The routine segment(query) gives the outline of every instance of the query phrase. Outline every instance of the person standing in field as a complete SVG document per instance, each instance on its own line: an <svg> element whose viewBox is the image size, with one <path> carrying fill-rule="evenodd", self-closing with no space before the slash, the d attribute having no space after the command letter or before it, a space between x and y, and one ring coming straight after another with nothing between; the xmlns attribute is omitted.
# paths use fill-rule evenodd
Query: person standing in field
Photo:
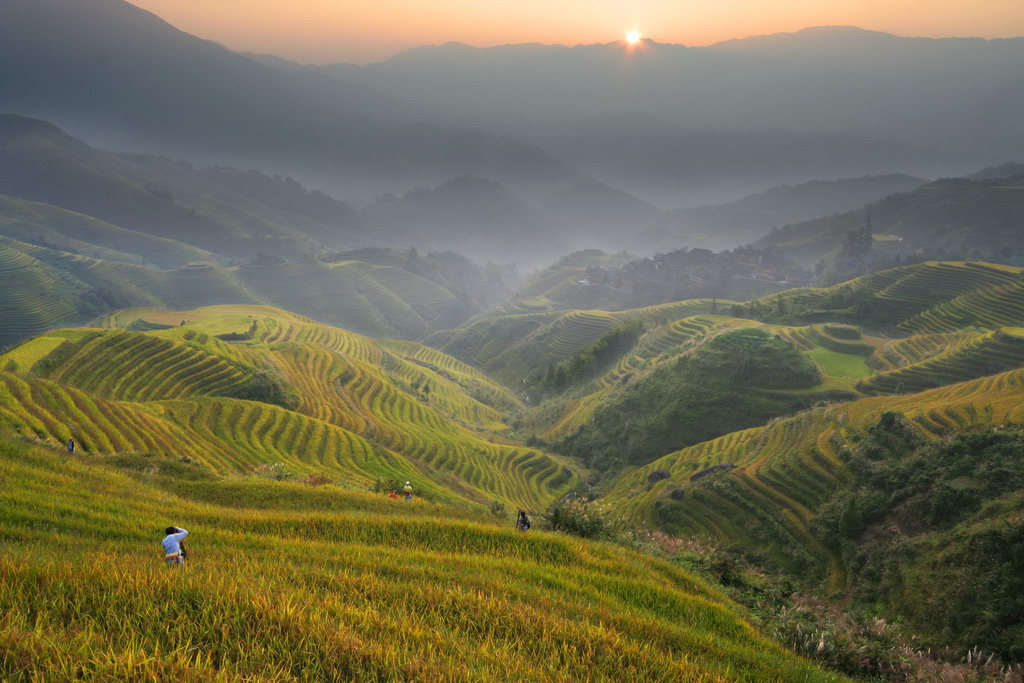
<svg viewBox="0 0 1024 683"><path fill-rule="evenodd" d="M405 502L411 501L412 497L413 489L410 482L408 480L403 489Z"/></svg>
<svg viewBox="0 0 1024 683"><path fill-rule="evenodd" d="M531 523L525 511L519 510L516 525L516 529L522 531L526 531L531 527Z"/></svg>
<svg viewBox="0 0 1024 683"><path fill-rule="evenodd" d="M165 537L162 542L165 554L164 559L166 565L173 568L185 566L186 552L183 546L183 541L189 532L181 527L171 526L166 528L165 533Z"/></svg>
<svg viewBox="0 0 1024 683"><path fill-rule="evenodd" d="M67 442L67 450L68 450L70 454L74 454L76 446L74 441L73 438L69 438Z"/></svg>

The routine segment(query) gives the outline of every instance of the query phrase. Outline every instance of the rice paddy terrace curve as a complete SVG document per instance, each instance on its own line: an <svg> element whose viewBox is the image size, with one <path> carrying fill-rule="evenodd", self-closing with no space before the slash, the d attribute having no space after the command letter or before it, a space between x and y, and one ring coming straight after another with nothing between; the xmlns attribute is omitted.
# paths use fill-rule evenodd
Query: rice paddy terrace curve
<svg viewBox="0 0 1024 683"><path fill-rule="evenodd" d="M735 308L737 315L768 313L783 310L809 321L866 320L875 325L880 324L905 334L920 334L953 332L966 329L987 330L1019 325L1024 316L1024 268L977 262L927 262L874 273L829 288L788 290Z"/></svg>
<svg viewBox="0 0 1024 683"><path fill-rule="evenodd" d="M112 401L140 402L188 432L207 433L232 446L202 460L218 471L248 472L261 461L289 463L296 471L308 472L323 468L336 477L345 467L331 461L331 449L365 460L360 472L402 473L399 478L427 479L426 487L482 502L498 500L536 510L574 485L579 475L559 458L505 440L504 408L518 403L512 394L467 365L412 342L380 342L269 307L229 306L178 312L139 309L114 315L105 324L152 331L100 330L59 331L50 336L67 340L42 354L40 339L29 342L24 350L16 349L5 362L15 369ZM271 394L288 409L232 398L249 396L254 375L268 376L281 390ZM341 432L323 431L320 422L336 427ZM350 441L356 434L370 442Z"/></svg>
<svg viewBox="0 0 1024 683"><path fill-rule="evenodd" d="M596 341L603 335L623 323L636 320L657 324L701 314L707 314L732 303L709 299L696 299L614 312L573 310L498 316L479 318L448 334L439 347L444 352L486 371L509 386L516 386L529 374L550 364L567 358Z"/></svg>
<svg viewBox="0 0 1024 683"><path fill-rule="evenodd" d="M635 521L662 527L681 535L702 535L722 541L751 544L793 569L806 571L815 565L831 567L833 586L842 581L841 569L808 528L816 508L852 476L842 462L841 451L853 444L858 434L876 422L884 411L903 413L926 439L936 439L956 429L1024 423L1024 370L1015 370L905 396L868 398L809 410L792 417L775 420L766 426L738 432L689 447L618 477L609 491L610 500L630 513ZM797 555L778 553L781 544L800 549ZM699 474L718 465L730 466L706 475ZM764 539L776 537L775 546Z"/></svg>
<svg viewBox="0 0 1024 683"><path fill-rule="evenodd" d="M0 440L0 535L7 541L0 562L0 668L12 681L31 680L34 671L60 678L161 678L237 680L543 680L753 682L769 680L820 683L846 679L822 670L761 636L722 593L678 566L619 547L536 531L526 535L482 517L456 518L423 501L383 507L381 497L260 481L228 508L206 500L201 486L186 500L164 488L162 479L99 467L86 456L70 458L47 448ZM193 531L192 564L183 572L167 572L160 564L153 526L168 518Z"/></svg>

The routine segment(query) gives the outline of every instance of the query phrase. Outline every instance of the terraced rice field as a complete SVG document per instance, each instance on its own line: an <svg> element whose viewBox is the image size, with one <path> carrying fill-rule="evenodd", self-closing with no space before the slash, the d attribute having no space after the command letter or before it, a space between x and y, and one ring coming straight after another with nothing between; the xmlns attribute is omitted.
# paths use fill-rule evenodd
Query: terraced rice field
<svg viewBox="0 0 1024 683"><path fill-rule="evenodd" d="M78 313L74 300L74 292L84 289L62 281L59 273L26 254L0 242L0 319L3 323L0 333L0 346L12 343L40 333L73 319Z"/></svg>
<svg viewBox="0 0 1024 683"><path fill-rule="evenodd" d="M963 262L928 262L872 274L830 288L791 290L765 299L763 303L770 307L780 299L814 317L823 318L850 317L861 298L866 295L870 301L873 317L904 333L919 334L953 332L967 329L988 330L1017 325L1024 319L1024 269L987 263Z"/></svg>
<svg viewBox="0 0 1024 683"><path fill-rule="evenodd" d="M507 525L416 500L409 504L340 489L262 482L244 485L176 481L143 472L133 475L43 448L0 441L0 535L6 540L0 563L0 669L12 683L37 679L40 672L55 680L331 680L644 681L730 683L769 681L815 683L845 680L791 654L759 634L731 600L699 578L673 564L615 546L536 531L523 535ZM189 529L190 565L177 572L161 566L158 529L172 522Z"/></svg>
<svg viewBox="0 0 1024 683"><path fill-rule="evenodd" d="M1018 276L1016 281L981 287L974 291L963 294L912 317L900 324L900 329L915 333L948 332L966 328L994 329L999 327L1019 325L1024 318L1024 280Z"/></svg>
<svg viewBox="0 0 1024 683"><path fill-rule="evenodd" d="M215 261L213 254L183 243L116 226L83 214L58 208L51 205L0 196L0 212L9 218L1 232L15 239L26 241L40 237L46 238L47 242L59 244L68 242L69 246L99 258L107 258L106 253L118 256L114 260L138 261L136 254L145 254L148 261L164 268L176 268L192 261ZM63 245L58 248L69 249Z"/></svg>
<svg viewBox="0 0 1024 683"><path fill-rule="evenodd" d="M876 374L860 382L857 389L868 394L909 393L993 374L1024 366L1024 337L1017 328L1004 328L993 332L973 334L964 333L918 336L891 345L893 358L905 361L912 357L920 359L897 368Z"/></svg>
<svg viewBox="0 0 1024 683"><path fill-rule="evenodd" d="M195 433L220 444L198 459L219 472L247 473L261 463L282 462L295 472L324 472L364 487L371 474L423 481L421 489L441 497L458 496L482 503L497 500L535 510L573 485L579 476L557 458L535 450L496 442L493 434L507 430L501 408L518 402L511 394L475 370L437 351L408 342L379 342L268 307L227 306L179 312L137 310L112 316L105 324L136 328L152 325L154 332L115 330L76 330L51 333L65 342L32 364L33 373L45 375L52 383L106 401L122 401L151 410L187 434ZM235 393L260 372L268 373L295 398L294 411L258 403L213 397ZM91 433L81 441L85 450L118 451L108 438ZM50 425L42 437L62 441L64 431L77 430L72 416L62 430ZM211 335L230 333L241 336L238 344L225 343ZM40 355L38 348L20 353L23 357ZM50 409L44 400L37 409Z"/></svg>
<svg viewBox="0 0 1024 683"><path fill-rule="evenodd" d="M838 561L816 540L809 526L817 507L840 485L851 477L839 457L841 448L852 446L857 433L874 424L885 410L905 414L926 438L938 438L952 430L984 425L1024 424L1024 371L1020 369L901 397L878 397L813 409L793 417L777 420L766 426L735 433L678 451L618 478L608 496L611 503L629 512L635 521L665 528L676 534L704 536L726 543L751 543L789 567L809 571L814 565L829 568L833 588L841 587L843 576ZM736 469L692 482L690 476L706 468L725 463L736 465ZM656 470L667 470L671 476L652 485L647 477ZM804 559L779 553L779 546L799 547Z"/></svg>
<svg viewBox="0 0 1024 683"><path fill-rule="evenodd" d="M696 299L622 311L582 311L552 312L483 318L455 331L441 348L444 352L482 369L511 387L521 384L523 378L571 356L595 342L608 332L625 322L639 320L655 325L682 318L709 313L715 307L726 307L732 303L709 299Z"/></svg>
<svg viewBox="0 0 1024 683"><path fill-rule="evenodd" d="M974 338L978 334L971 332L938 333L937 334L915 335L889 343L880 348L868 359L868 363L872 368L882 371L903 367L917 363L942 354L966 341Z"/></svg>
<svg viewBox="0 0 1024 683"><path fill-rule="evenodd" d="M632 351L623 355L615 365L597 378L584 391L584 395L572 398L557 419L544 427L541 437L548 441L555 441L574 432L582 425L589 420L609 390L631 378L634 374L643 372L653 360L664 353L679 349L692 339L709 333L716 325L723 324L730 319L713 316L694 316L655 327L640 338Z"/></svg>
<svg viewBox="0 0 1024 683"><path fill-rule="evenodd" d="M65 342L43 374L49 379L109 399L140 402L196 396L222 394L243 384L255 369L239 363L239 356L225 348L220 355L211 354L203 348L142 333L122 331L95 332L85 335L76 335ZM59 341L65 339L60 331L51 336Z"/></svg>

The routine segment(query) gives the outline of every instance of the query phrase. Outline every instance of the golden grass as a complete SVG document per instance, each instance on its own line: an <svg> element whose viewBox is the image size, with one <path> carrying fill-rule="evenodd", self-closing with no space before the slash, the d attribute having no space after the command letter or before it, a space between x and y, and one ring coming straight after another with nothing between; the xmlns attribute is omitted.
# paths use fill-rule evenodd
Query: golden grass
<svg viewBox="0 0 1024 683"><path fill-rule="evenodd" d="M538 532L522 533L481 520L447 520L433 507L394 501L393 514L354 509L329 513L219 506L183 500L151 484L40 449L1 443L0 451L0 534L6 541L0 564L0 667L5 679L175 680L594 681L841 681L758 635L728 599L696 577L668 563L616 547ZM173 522L190 529L191 561L184 571L163 568L158 545L162 527Z"/></svg>

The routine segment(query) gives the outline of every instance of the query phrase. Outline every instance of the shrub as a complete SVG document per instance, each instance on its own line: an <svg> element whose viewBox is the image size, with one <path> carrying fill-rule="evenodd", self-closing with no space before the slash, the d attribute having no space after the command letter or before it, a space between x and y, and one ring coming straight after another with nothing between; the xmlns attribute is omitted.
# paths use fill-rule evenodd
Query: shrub
<svg viewBox="0 0 1024 683"><path fill-rule="evenodd" d="M850 326L833 324L827 324L823 326L826 333L837 339L852 340L860 339L862 335L858 329Z"/></svg>
<svg viewBox="0 0 1024 683"><path fill-rule="evenodd" d="M401 491L404 485L403 483L396 479L392 478L382 478L378 477L371 486L370 490L375 493L387 493L391 491Z"/></svg>
<svg viewBox="0 0 1024 683"><path fill-rule="evenodd" d="M278 481L283 481L292 478L291 473L287 471L283 463L268 463L257 466L254 470L254 474L258 476Z"/></svg>
<svg viewBox="0 0 1024 683"><path fill-rule="evenodd" d="M286 386L282 380L267 372L256 372L247 381L227 391L223 395L230 398L255 401L279 406L291 410L298 408L299 401L293 390Z"/></svg>
<svg viewBox="0 0 1024 683"><path fill-rule="evenodd" d="M586 538L621 541L628 535L628 525L625 520L610 513L607 506L574 497L555 502L543 517L544 528Z"/></svg>

